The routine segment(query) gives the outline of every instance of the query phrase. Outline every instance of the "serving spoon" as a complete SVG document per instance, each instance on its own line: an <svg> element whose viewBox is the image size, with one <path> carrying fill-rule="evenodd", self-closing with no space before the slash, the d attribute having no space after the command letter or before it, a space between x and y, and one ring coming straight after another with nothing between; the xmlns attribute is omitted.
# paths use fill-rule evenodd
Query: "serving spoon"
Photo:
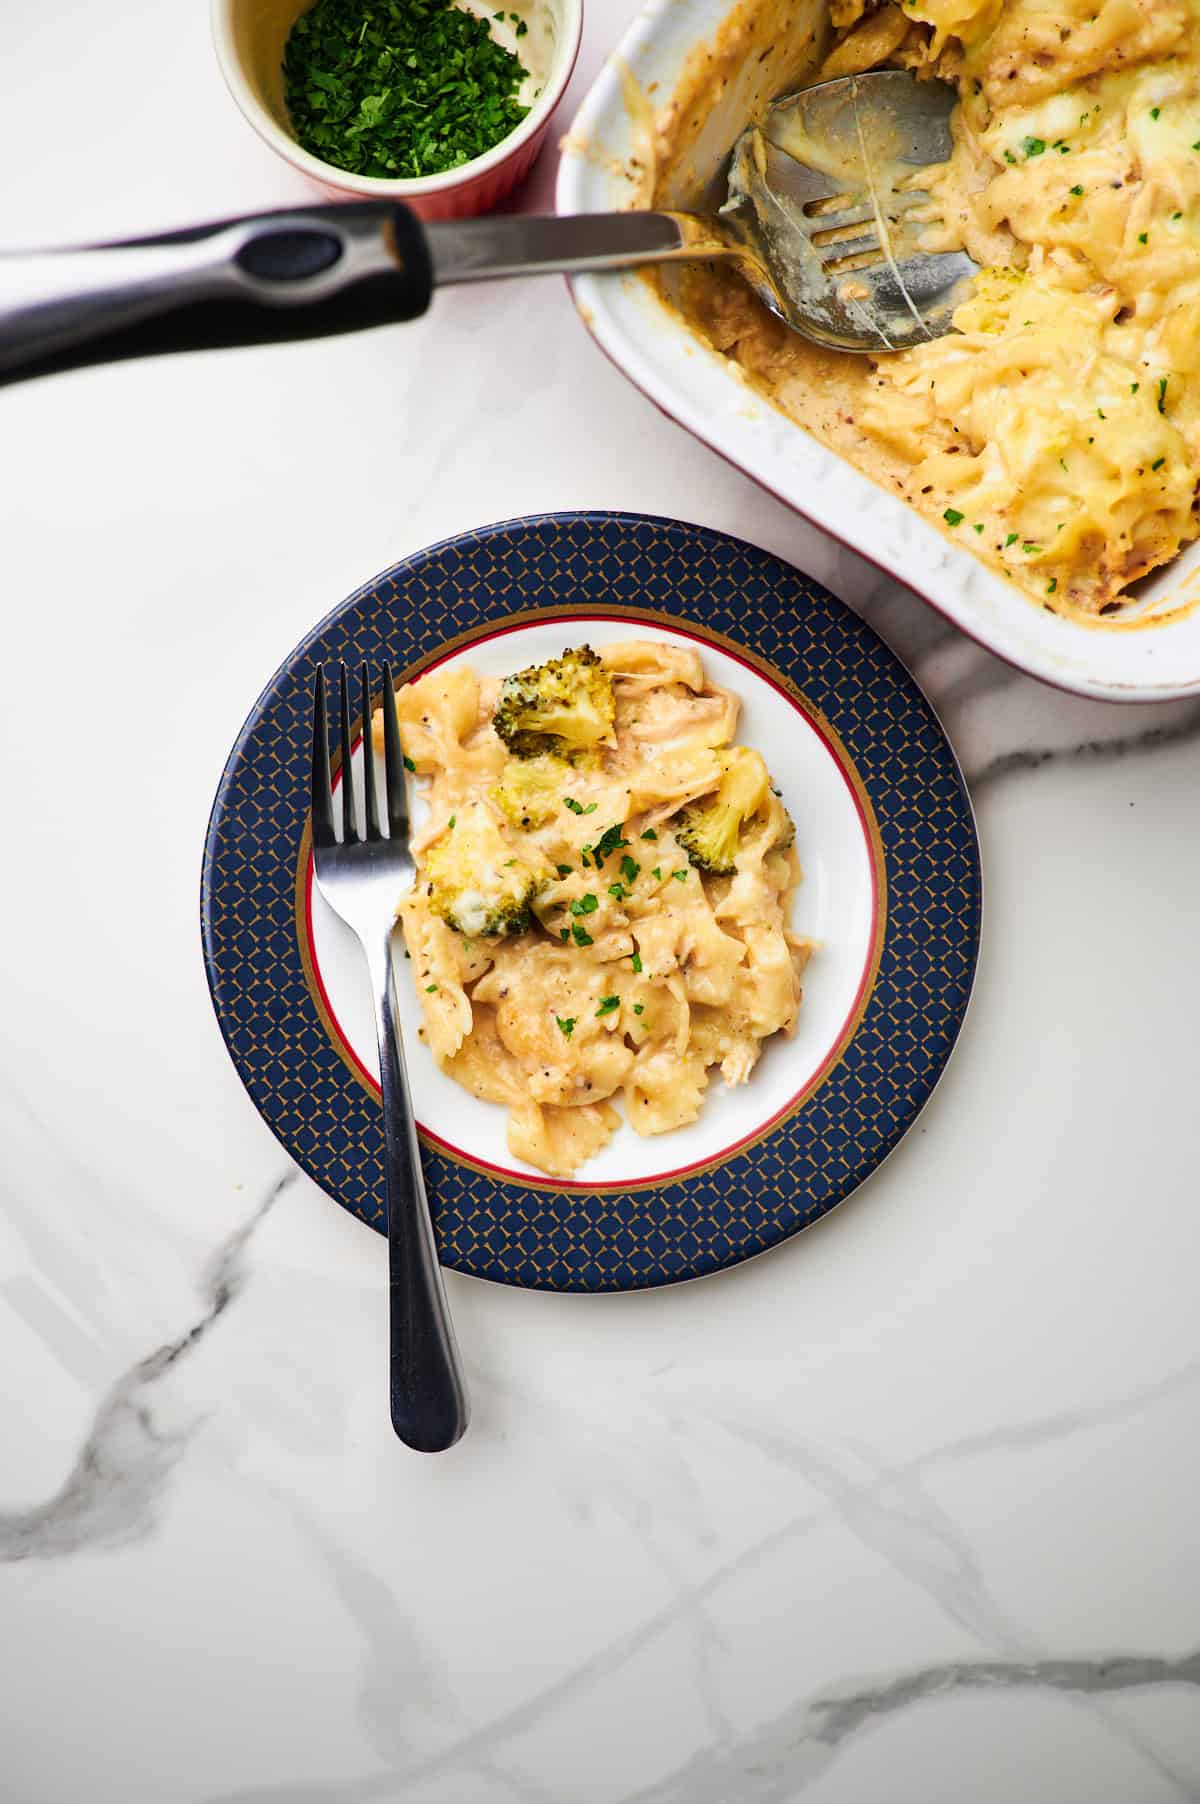
<svg viewBox="0 0 1200 1804"><path fill-rule="evenodd" d="M727 163L723 203L710 212L644 211L541 217L499 216L424 225L402 204L370 201L257 214L152 237L91 246L0 254L0 378L171 350L221 347L320 336L424 314L435 287L538 273L579 273L699 260L728 261L772 312L803 337L847 351L885 353L947 332L957 290L976 267L963 252L939 245L936 204L919 173L949 159L954 95L945 85L891 70L846 77L783 97L739 136Z"/></svg>

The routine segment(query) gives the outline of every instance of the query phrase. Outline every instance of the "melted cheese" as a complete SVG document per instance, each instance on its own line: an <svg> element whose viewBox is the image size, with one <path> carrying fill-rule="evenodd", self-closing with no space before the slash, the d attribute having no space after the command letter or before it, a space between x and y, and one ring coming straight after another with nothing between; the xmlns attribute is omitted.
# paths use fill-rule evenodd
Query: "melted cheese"
<svg viewBox="0 0 1200 1804"><path fill-rule="evenodd" d="M841 0L832 10L837 37L822 74L883 60L928 71L958 86L952 161L931 181L942 210L939 243L966 249L982 268L954 317L955 332L934 343L873 361L832 358L763 322L759 310L711 273L688 281L683 304L707 337L786 410L1052 609L1091 619L1116 609L1131 582L1173 558L1199 531L1195 496L1200 475L1200 0L915 0L905 7Z"/></svg>
<svg viewBox="0 0 1200 1804"><path fill-rule="evenodd" d="M617 1100L636 1133L663 1134L697 1119L713 1067L732 1085L748 1080L767 1037L794 1032L809 945L787 929L789 903L800 876L782 804L769 788L740 834L733 875L713 876L694 869L673 829L682 806L713 791L738 725L738 697L706 680L700 657L689 648L638 640L602 649L616 697L616 745L591 768L562 766L561 793L524 815L504 805L506 773L517 765L491 727L496 685L481 682L464 666L431 675L399 690L396 703L405 752L428 780L428 818L413 841L418 881L398 906L424 1019L422 1035L441 1068L475 1096L508 1107L508 1144L515 1157L552 1175L568 1177L605 1145L620 1124ZM472 918L481 924L510 858L548 873L536 894L532 929L505 939L470 938ZM478 892L456 906L464 932L455 932L433 909L426 876L433 855L444 873L460 829L466 831ZM481 871L479 849L487 844L495 872Z"/></svg>

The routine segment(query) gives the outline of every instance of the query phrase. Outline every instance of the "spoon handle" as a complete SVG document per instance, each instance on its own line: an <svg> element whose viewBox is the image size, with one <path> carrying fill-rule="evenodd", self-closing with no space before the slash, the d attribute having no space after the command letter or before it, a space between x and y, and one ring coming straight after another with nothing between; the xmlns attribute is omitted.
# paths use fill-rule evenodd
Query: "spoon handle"
<svg viewBox="0 0 1200 1804"><path fill-rule="evenodd" d="M615 269L671 259L732 255L716 224L685 214L638 212L558 217L507 216L423 225L408 208L388 202L362 202L251 215L157 236L92 246L0 254L0 381L91 363L179 350L227 347L313 337L414 318L426 312L434 285L543 273Z"/></svg>

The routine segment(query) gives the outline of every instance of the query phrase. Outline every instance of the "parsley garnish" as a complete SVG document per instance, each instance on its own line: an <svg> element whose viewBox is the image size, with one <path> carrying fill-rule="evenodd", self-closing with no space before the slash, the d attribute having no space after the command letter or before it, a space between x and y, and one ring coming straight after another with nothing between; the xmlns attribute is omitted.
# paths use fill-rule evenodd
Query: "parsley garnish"
<svg viewBox="0 0 1200 1804"><path fill-rule="evenodd" d="M560 879L564 878L571 874L573 867L568 864L558 863L555 868Z"/></svg>
<svg viewBox="0 0 1200 1804"><path fill-rule="evenodd" d="M602 1017L617 1010L620 1004L620 997L614 994L602 998L596 1011L596 1017Z"/></svg>
<svg viewBox="0 0 1200 1804"><path fill-rule="evenodd" d="M662 876L661 867L655 866L652 873L656 879L661 881Z"/></svg>
<svg viewBox="0 0 1200 1804"><path fill-rule="evenodd" d="M562 1018L555 1016L556 1024L566 1039L570 1039L577 1021L575 1017Z"/></svg>
<svg viewBox="0 0 1200 1804"><path fill-rule="evenodd" d="M1070 193L1076 197L1081 197L1084 192L1083 186L1077 184L1070 189Z"/></svg>
<svg viewBox="0 0 1200 1804"><path fill-rule="evenodd" d="M601 869L605 858L610 854L625 847L629 842L622 837L622 826L617 824L607 828L591 850L593 861L596 869Z"/></svg>
<svg viewBox="0 0 1200 1804"><path fill-rule="evenodd" d="M406 754L402 754L404 768L411 773L415 773L416 769L415 763L411 757Z"/></svg>
<svg viewBox="0 0 1200 1804"><path fill-rule="evenodd" d="M633 1005L633 1013L637 1016L641 1016L644 1012L644 1004L638 1003Z"/></svg>
<svg viewBox="0 0 1200 1804"><path fill-rule="evenodd" d="M632 885L640 874L641 868L627 853L622 859L621 864L622 875L627 885Z"/></svg>
<svg viewBox="0 0 1200 1804"><path fill-rule="evenodd" d="M641 833L640 838L647 841L656 841L658 837L657 831L652 828L648 828Z"/></svg>
<svg viewBox="0 0 1200 1804"><path fill-rule="evenodd" d="M628 893L625 886L620 882L615 882L608 887L608 893L612 898L618 902L623 902L626 898Z"/></svg>
<svg viewBox="0 0 1200 1804"><path fill-rule="evenodd" d="M590 946L594 943L593 939L577 921L572 926L570 931L576 945L580 947Z"/></svg>
<svg viewBox="0 0 1200 1804"><path fill-rule="evenodd" d="M1011 547L1017 540L1019 536L1016 532L1010 532L1005 539L1005 548Z"/></svg>
<svg viewBox="0 0 1200 1804"><path fill-rule="evenodd" d="M671 875L674 879L681 882L686 880L688 875L688 870L686 869L672 871Z"/></svg>
<svg viewBox="0 0 1200 1804"><path fill-rule="evenodd" d="M1168 385L1168 377L1161 377L1158 383L1158 410L1160 414L1165 412L1165 401Z"/></svg>
<svg viewBox="0 0 1200 1804"><path fill-rule="evenodd" d="M1028 159L1039 156L1045 152L1046 145L1044 140L1036 137L1026 137L1022 142L1021 148Z"/></svg>
<svg viewBox="0 0 1200 1804"><path fill-rule="evenodd" d="M426 986L426 993L434 993L438 991L439 987L436 983L432 983Z"/></svg>
<svg viewBox="0 0 1200 1804"><path fill-rule="evenodd" d="M947 508L944 514L944 518L947 523L952 526L958 526L962 521L964 517L962 513L958 510L953 508Z"/></svg>
<svg viewBox="0 0 1200 1804"><path fill-rule="evenodd" d="M631 966L633 971L638 974L642 973L643 967L643 963L639 952L635 951L631 959Z"/></svg>
<svg viewBox="0 0 1200 1804"><path fill-rule="evenodd" d="M565 942L569 940L571 936L570 929L565 928L560 930L559 936L561 941Z"/></svg>
<svg viewBox="0 0 1200 1804"><path fill-rule="evenodd" d="M1057 578L1051 578L1047 584L1047 593L1053 594L1058 587Z"/></svg>
<svg viewBox="0 0 1200 1804"><path fill-rule="evenodd" d="M486 22L441 0L361 0L319 0L293 24L283 57L286 106L296 137L305 149L335 167L378 179L419 178L453 169L489 151L519 125L529 111L516 97L527 72L518 58L492 39Z"/></svg>
<svg viewBox="0 0 1200 1804"><path fill-rule="evenodd" d="M1151 467L1152 471L1158 471L1166 462L1165 456L1161 456L1152 463Z"/></svg>
<svg viewBox="0 0 1200 1804"><path fill-rule="evenodd" d="M587 915L595 912L599 905L597 896L590 892L577 899L570 902L568 911L575 916Z"/></svg>
<svg viewBox="0 0 1200 1804"><path fill-rule="evenodd" d="M572 797L566 796L563 801L566 808L577 815L587 815L596 811L598 804L594 801L585 805L580 803Z"/></svg>

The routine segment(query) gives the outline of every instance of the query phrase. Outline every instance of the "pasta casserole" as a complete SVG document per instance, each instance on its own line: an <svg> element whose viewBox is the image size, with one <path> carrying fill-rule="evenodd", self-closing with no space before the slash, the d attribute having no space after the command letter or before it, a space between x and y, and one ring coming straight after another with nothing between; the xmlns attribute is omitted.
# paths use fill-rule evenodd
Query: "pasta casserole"
<svg viewBox="0 0 1200 1804"><path fill-rule="evenodd" d="M436 669L396 692L405 757L427 784L428 817L412 837L418 878L397 908L423 1013L422 1036L441 1069L475 1096L508 1108L508 1145L517 1158L552 1176L569 1177L606 1144L619 1125L618 1099L637 1134L658 1135L696 1121L714 1068L729 1085L746 1083L769 1037L794 1032L809 943L788 930L789 905L800 876L792 824L758 752L736 744L739 698L707 679L698 653L677 643L637 640L592 650L584 646L502 680L479 677L463 663Z"/></svg>
<svg viewBox="0 0 1200 1804"><path fill-rule="evenodd" d="M935 342L871 361L807 346L769 317L736 281L710 269L685 280L682 305L715 347L734 360L777 404L1051 609L1089 622L1119 613L1133 583L1174 556L1200 532L1196 505L1200 447L1200 0L832 0L832 31L814 41L804 80L813 81L892 64L956 85L952 159L930 182L929 249L964 248L980 267L954 314L954 331Z"/></svg>

